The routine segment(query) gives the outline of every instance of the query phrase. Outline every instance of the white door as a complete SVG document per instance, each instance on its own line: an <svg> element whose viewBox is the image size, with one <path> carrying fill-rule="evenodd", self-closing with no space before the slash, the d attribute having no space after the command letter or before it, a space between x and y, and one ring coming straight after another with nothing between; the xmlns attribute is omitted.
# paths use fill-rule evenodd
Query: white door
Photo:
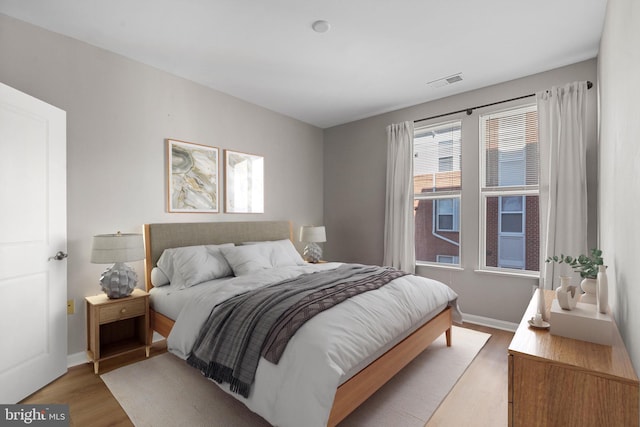
<svg viewBox="0 0 640 427"><path fill-rule="evenodd" d="M66 252L66 112L0 83L0 403L7 404L17 402L66 372L67 337L66 296L66 261L63 257ZM62 252L61 260L49 259Z"/></svg>

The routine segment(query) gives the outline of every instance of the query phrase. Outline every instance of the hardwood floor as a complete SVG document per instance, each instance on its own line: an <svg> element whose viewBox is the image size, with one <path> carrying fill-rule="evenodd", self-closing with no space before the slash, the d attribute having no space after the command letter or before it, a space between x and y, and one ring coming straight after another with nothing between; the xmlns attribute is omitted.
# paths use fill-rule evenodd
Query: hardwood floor
<svg viewBox="0 0 640 427"><path fill-rule="evenodd" d="M75 427L105 427L109 426L128 427L133 425L120 405L100 378L100 376L94 374L93 363L87 363L70 368L67 373L42 389L29 396L19 403L46 404L69 404L70 426ZM127 364L143 360L145 352L141 351L100 362L100 374L116 369ZM150 357L166 352L166 341L160 341L152 346Z"/></svg>
<svg viewBox="0 0 640 427"><path fill-rule="evenodd" d="M506 427L508 423L508 398L507 394L508 384L508 356L507 349L513 337L514 333L476 325L464 324L468 328L492 334L489 340L427 423L425 427L448 427L459 426L482 427ZM455 347L455 335L452 343Z"/></svg>
<svg viewBox="0 0 640 427"><path fill-rule="evenodd" d="M426 427L448 426L498 427L507 426L507 349L514 333L465 323L468 328L490 333L492 336L427 424ZM67 374L25 399L20 403L47 404L64 403L69 404L71 426L84 427L129 426L133 425L122 408L99 377L93 373L93 364L88 363L70 368ZM144 359L144 351L138 353L100 362L100 374L104 373L130 363ZM153 344L151 357L166 352L165 341Z"/></svg>

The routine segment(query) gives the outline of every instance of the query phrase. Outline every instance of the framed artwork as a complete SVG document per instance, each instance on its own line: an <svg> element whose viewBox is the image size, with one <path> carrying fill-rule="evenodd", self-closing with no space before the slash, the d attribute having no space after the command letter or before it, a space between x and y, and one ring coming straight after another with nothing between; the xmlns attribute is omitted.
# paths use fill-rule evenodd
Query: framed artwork
<svg viewBox="0 0 640 427"><path fill-rule="evenodd" d="M219 148L177 140L167 139L168 177L168 212L194 212L215 213L219 212Z"/></svg>
<svg viewBox="0 0 640 427"><path fill-rule="evenodd" d="M238 152L225 149L225 212L230 213L264 213L264 157L256 155Z"/></svg>

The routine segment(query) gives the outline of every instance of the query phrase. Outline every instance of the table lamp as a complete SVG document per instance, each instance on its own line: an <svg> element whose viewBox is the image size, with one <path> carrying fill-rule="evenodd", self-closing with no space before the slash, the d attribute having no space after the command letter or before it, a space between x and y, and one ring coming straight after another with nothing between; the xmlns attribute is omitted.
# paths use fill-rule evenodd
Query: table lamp
<svg viewBox="0 0 640 427"><path fill-rule="evenodd" d="M300 241L308 243L307 244L304 249L303 256L305 260L311 263L317 263L322 258L322 248L316 243L325 242L326 240L325 226L302 226L300 230Z"/></svg>
<svg viewBox="0 0 640 427"><path fill-rule="evenodd" d="M114 263L114 265L103 272L100 281L102 289L110 299L115 299L125 297L130 295L136 287L137 281L137 274L132 268L125 264L125 262L140 260L145 258L143 239L141 234L124 234L119 232L115 234L105 234L93 236L91 256L91 262L105 264Z"/></svg>

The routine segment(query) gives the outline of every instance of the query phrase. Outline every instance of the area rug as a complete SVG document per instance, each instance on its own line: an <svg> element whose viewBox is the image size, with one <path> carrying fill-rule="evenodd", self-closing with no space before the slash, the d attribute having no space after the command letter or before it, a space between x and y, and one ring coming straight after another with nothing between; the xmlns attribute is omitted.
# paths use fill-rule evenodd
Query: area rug
<svg viewBox="0 0 640 427"><path fill-rule="evenodd" d="M140 427L184 426L241 427L253 427L270 426L265 420L250 411L242 404L218 388L216 384L206 379L197 371L175 356L167 353L101 375L102 379L123 408L135 426ZM455 326L452 332L454 346L447 348L443 337L438 338L432 345L341 423L340 427L389 427L423 427L490 337L488 334Z"/></svg>

